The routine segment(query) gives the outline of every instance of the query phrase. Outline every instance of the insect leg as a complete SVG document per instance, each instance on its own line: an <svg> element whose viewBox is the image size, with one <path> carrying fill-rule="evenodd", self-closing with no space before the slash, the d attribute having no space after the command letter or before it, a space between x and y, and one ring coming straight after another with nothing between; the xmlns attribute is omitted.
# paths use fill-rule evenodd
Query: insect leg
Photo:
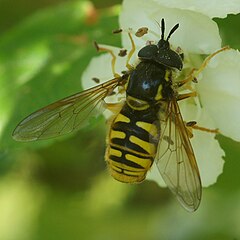
<svg viewBox="0 0 240 240"><path fill-rule="evenodd" d="M177 86L180 87L184 85L189 82L193 81L197 81L197 80L194 75L194 73L196 70L197 69L193 68L188 76L184 79L178 82L177 81Z"/></svg>
<svg viewBox="0 0 240 240"><path fill-rule="evenodd" d="M134 53L136 49L135 44L132 37L132 29L124 30L125 29L121 29L113 31L114 34L122 33L123 32L127 32L128 35L130 39L131 45L131 49L128 53L127 56L126 67L130 70L134 69L133 68L131 65L130 63L129 65L130 60ZM147 29L146 28L142 28L140 29L134 34L138 37L140 37L144 35L147 31Z"/></svg>
<svg viewBox="0 0 240 240"><path fill-rule="evenodd" d="M194 129L210 133L214 133L216 134L220 133L218 129L211 129L199 126L198 126L196 121L191 121L186 123L186 127L189 129L190 127L190 129Z"/></svg>
<svg viewBox="0 0 240 240"><path fill-rule="evenodd" d="M193 68L190 73L189 76L188 76L184 79L183 80L178 82L178 86L180 87L189 82L194 81L192 82L197 81L197 78L199 75L205 68L213 57L214 57L221 52L231 49L230 48L229 46L226 46L222 48L208 56L203 62L199 69L195 69Z"/></svg>
<svg viewBox="0 0 240 240"><path fill-rule="evenodd" d="M208 56L204 61L198 70L195 71L193 75L194 75L195 78L197 78L197 77L204 69L208 64L213 57L214 57L221 52L231 49L230 48L229 46L226 46L222 48Z"/></svg>
<svg viewBox="0 0 240 240"><path fill-rule="evenodd" d="M94 43L95 48L96 46L97 51L104 51L110 53L112 57L111 65L112 69L112 72L115 78L119 78L120 76L117 72L116 74L115 68L116 60L116 56L113 51L113 50L110 49L106 47L98 45L95 41Z"/></svg>
<svg viewBox="0 0 240 240"><path fill-rule="evenodd" d="M197 92L194 91L189 93L183 94L179 94L177 97L177 101L185 99L191 97L196 97L197 96Z"/></svg>
<svg viewBox="0 0 240 240"><path fill-rule="evenodd" d="M132 47L131 48L131 49L128 54L127 57L126 67L130 70L132 70L132 67L130 63L129 65L129 62L134 53L136 49L135 44L134 42L131 34L129 30L128 35L130 39Z"/></svg>
<svg viewBox="0 0 240 240"><path fill-rule="evenodd" d="M116 30L112 33L116 33L127 32L128 35L130 39L131 45L131 49L128 53L127 57L126 66L129 70L132 70L133 68L131 64L129 63L131 58L133 55L136 49L136 47L134 41L132 37L132 33L133 34L137 37L142 37L149 32L158 37L158 35L157 35L146 27L140 27L135 33L135 35L132 30L133 29L124 30L122 29Z"/></svg>
<svg viewBox="0 0 240 240"><path fill-rule="evenodd" d="M216 134L220 133L218 129L211 129L199 126L198 126L196 121L190 121L186 123L185 124L187 132L189 138L192 138L193 136L192 129L194 129L210 133L214 133ZM191 93L181 94L177 96L177 101L185 99L190 97L194 97L198 95L197 94L196 92L189 92Z"/></svg>

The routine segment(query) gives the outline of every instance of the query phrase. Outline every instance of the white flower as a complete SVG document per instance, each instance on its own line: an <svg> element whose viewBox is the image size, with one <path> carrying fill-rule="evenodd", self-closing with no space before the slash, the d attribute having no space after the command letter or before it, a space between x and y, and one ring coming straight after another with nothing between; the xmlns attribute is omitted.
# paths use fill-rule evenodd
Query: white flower
<svg viewBox="0 0 240 240"><path fill-rule="evenodd" d="M221 48L221 40L217 24L210 18L215 17L224 17L229 13L236 13L240 12L240 7L239 0L223 2L224 1L205 1L147 0L124 0L122 8L122 12L120 15L120 27L124 29L132 28L134 32L141 27L146 27L151 30L150 33L140 38L133 37L136 45L135 55L131 59L132 65L136 60L136 55L140 48L146 45L146 41L149 40L157 42L160 37L160 29L158 24L163 17L165 19L166 27L166 34L168 34L170 29L177 23L181 26L171 37L170 42L173 48L181 47L184 53L185 58L183 71L181 72L180 79L183 79L192 68L200 66L204 58L199 54L210 54ZM211 129L219 129L220 133L237 141L240 141L240 110L239 106L240 100L240 55L238 51L234 50L229 50L220 53L213 58L198 78L198 83L191 83L191 87L197 91L198 97L184 100L179 102L180 107L183 118L186 122L191 121L196 121L199 126ZM200 172L203 186L208 186L216 182L217 177L221 174L223 167L223 162L224 152L215 138L215 134L197 130L193 130L194 137L191 140L196 157ZM108 53L103 55L93 58L82 77L82 84L85 89L93 85L92 77L97 77L103 82L112 78L111 63L111 57ZM161 186L165 185L159 173L154 165L146 178L157 181ZM121 73L121 71L126 70L126 57L118 57L116 65L116 72ZM124 49L130 49L131 45L127 34L122 33L122 44ZM114 96L108 101L118 102L119 100ZM113 48L117 54L120 48Z"/></svg>

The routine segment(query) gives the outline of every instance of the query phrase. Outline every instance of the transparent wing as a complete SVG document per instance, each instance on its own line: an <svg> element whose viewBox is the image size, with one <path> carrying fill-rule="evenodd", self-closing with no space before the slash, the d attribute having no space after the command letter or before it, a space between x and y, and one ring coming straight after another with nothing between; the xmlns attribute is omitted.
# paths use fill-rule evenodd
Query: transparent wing
<svg viewBox="0 0 240 240"><path fill-rule="evenodd" d="M200 203L202 190L200 176L198 168L192 147L189 138L188 133L182 118L179 107L175 100L168 103L164 112L160 113L161 130L161 134L156 159L156 164L160 172L162 177L169 188L176 196L179 201L183 207L189 211L195 211L198 207Z"/></svg>
<svg viewBox="0 0 240 240"><path fill-rule="evenodd" d="M24 119L18 124L13 133L13 138L18 141L31 141L50 138L62 135L79 129L87 124L90 116L95 116L100 113L105 109L106 105L104 98L112 93L114 88L120 85L122 85L125 80L120 77L119 78L115 78L104 83L84 91L68 97L51 104L33 113Z"/></svg>

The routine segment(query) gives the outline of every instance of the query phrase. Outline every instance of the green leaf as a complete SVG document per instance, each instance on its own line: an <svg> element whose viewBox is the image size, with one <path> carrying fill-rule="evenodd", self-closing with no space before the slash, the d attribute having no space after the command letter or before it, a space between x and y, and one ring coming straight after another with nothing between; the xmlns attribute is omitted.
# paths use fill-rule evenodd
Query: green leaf
<svg viewBox="0 0 240 240"><path fill-rule="evenodd" d="M17 123L32 112L53 102L67 96L75 93L81 91L81 75L93 56L97 56L97 52L92 43L95 39L98 43L102 43L120 46L120 36L112 35L112 30L118 28L117 16L119 8L114 7L103 10L95 10L90 2L80 0L64 4L41 11L25 20L16 27L1 37L0 42L0 140L0 148L5 149L15 146L33 146L35 145L31 143L24 144L15 142L11 137L12 132ZM53 141L45 141L35 146L45 145Z"/></svg>
<svg viewBox="0 0 240 240"><path fill-rule="evenodd" d="M215 22L218 24L220 32L220 34L222 38L222 46L229 45L231 48L238 49L240 48L239 38L238 37L240 34L239 22L240 18L240 14L232 15L234 14L229 14L226 18L222 19L223 18L214 18Z"/></svg>

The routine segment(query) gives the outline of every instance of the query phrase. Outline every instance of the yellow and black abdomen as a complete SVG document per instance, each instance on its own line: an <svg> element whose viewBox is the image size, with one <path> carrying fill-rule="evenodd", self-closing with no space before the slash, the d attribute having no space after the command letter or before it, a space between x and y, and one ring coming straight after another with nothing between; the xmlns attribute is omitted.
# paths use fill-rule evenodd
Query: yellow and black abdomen
<svg viewBox="0 0 240 240"><path fill-rule="evenodd" d="M112 176L119 181L129 183L140 182L144 180L147 172L150 168L155 158L159 136L160 128L157 119L157 110L150 108L140 111L134 110L126 104L125 104L120 112L113 120L111 125L107 142L107 146L105 158L108 164Z"/></svg>

